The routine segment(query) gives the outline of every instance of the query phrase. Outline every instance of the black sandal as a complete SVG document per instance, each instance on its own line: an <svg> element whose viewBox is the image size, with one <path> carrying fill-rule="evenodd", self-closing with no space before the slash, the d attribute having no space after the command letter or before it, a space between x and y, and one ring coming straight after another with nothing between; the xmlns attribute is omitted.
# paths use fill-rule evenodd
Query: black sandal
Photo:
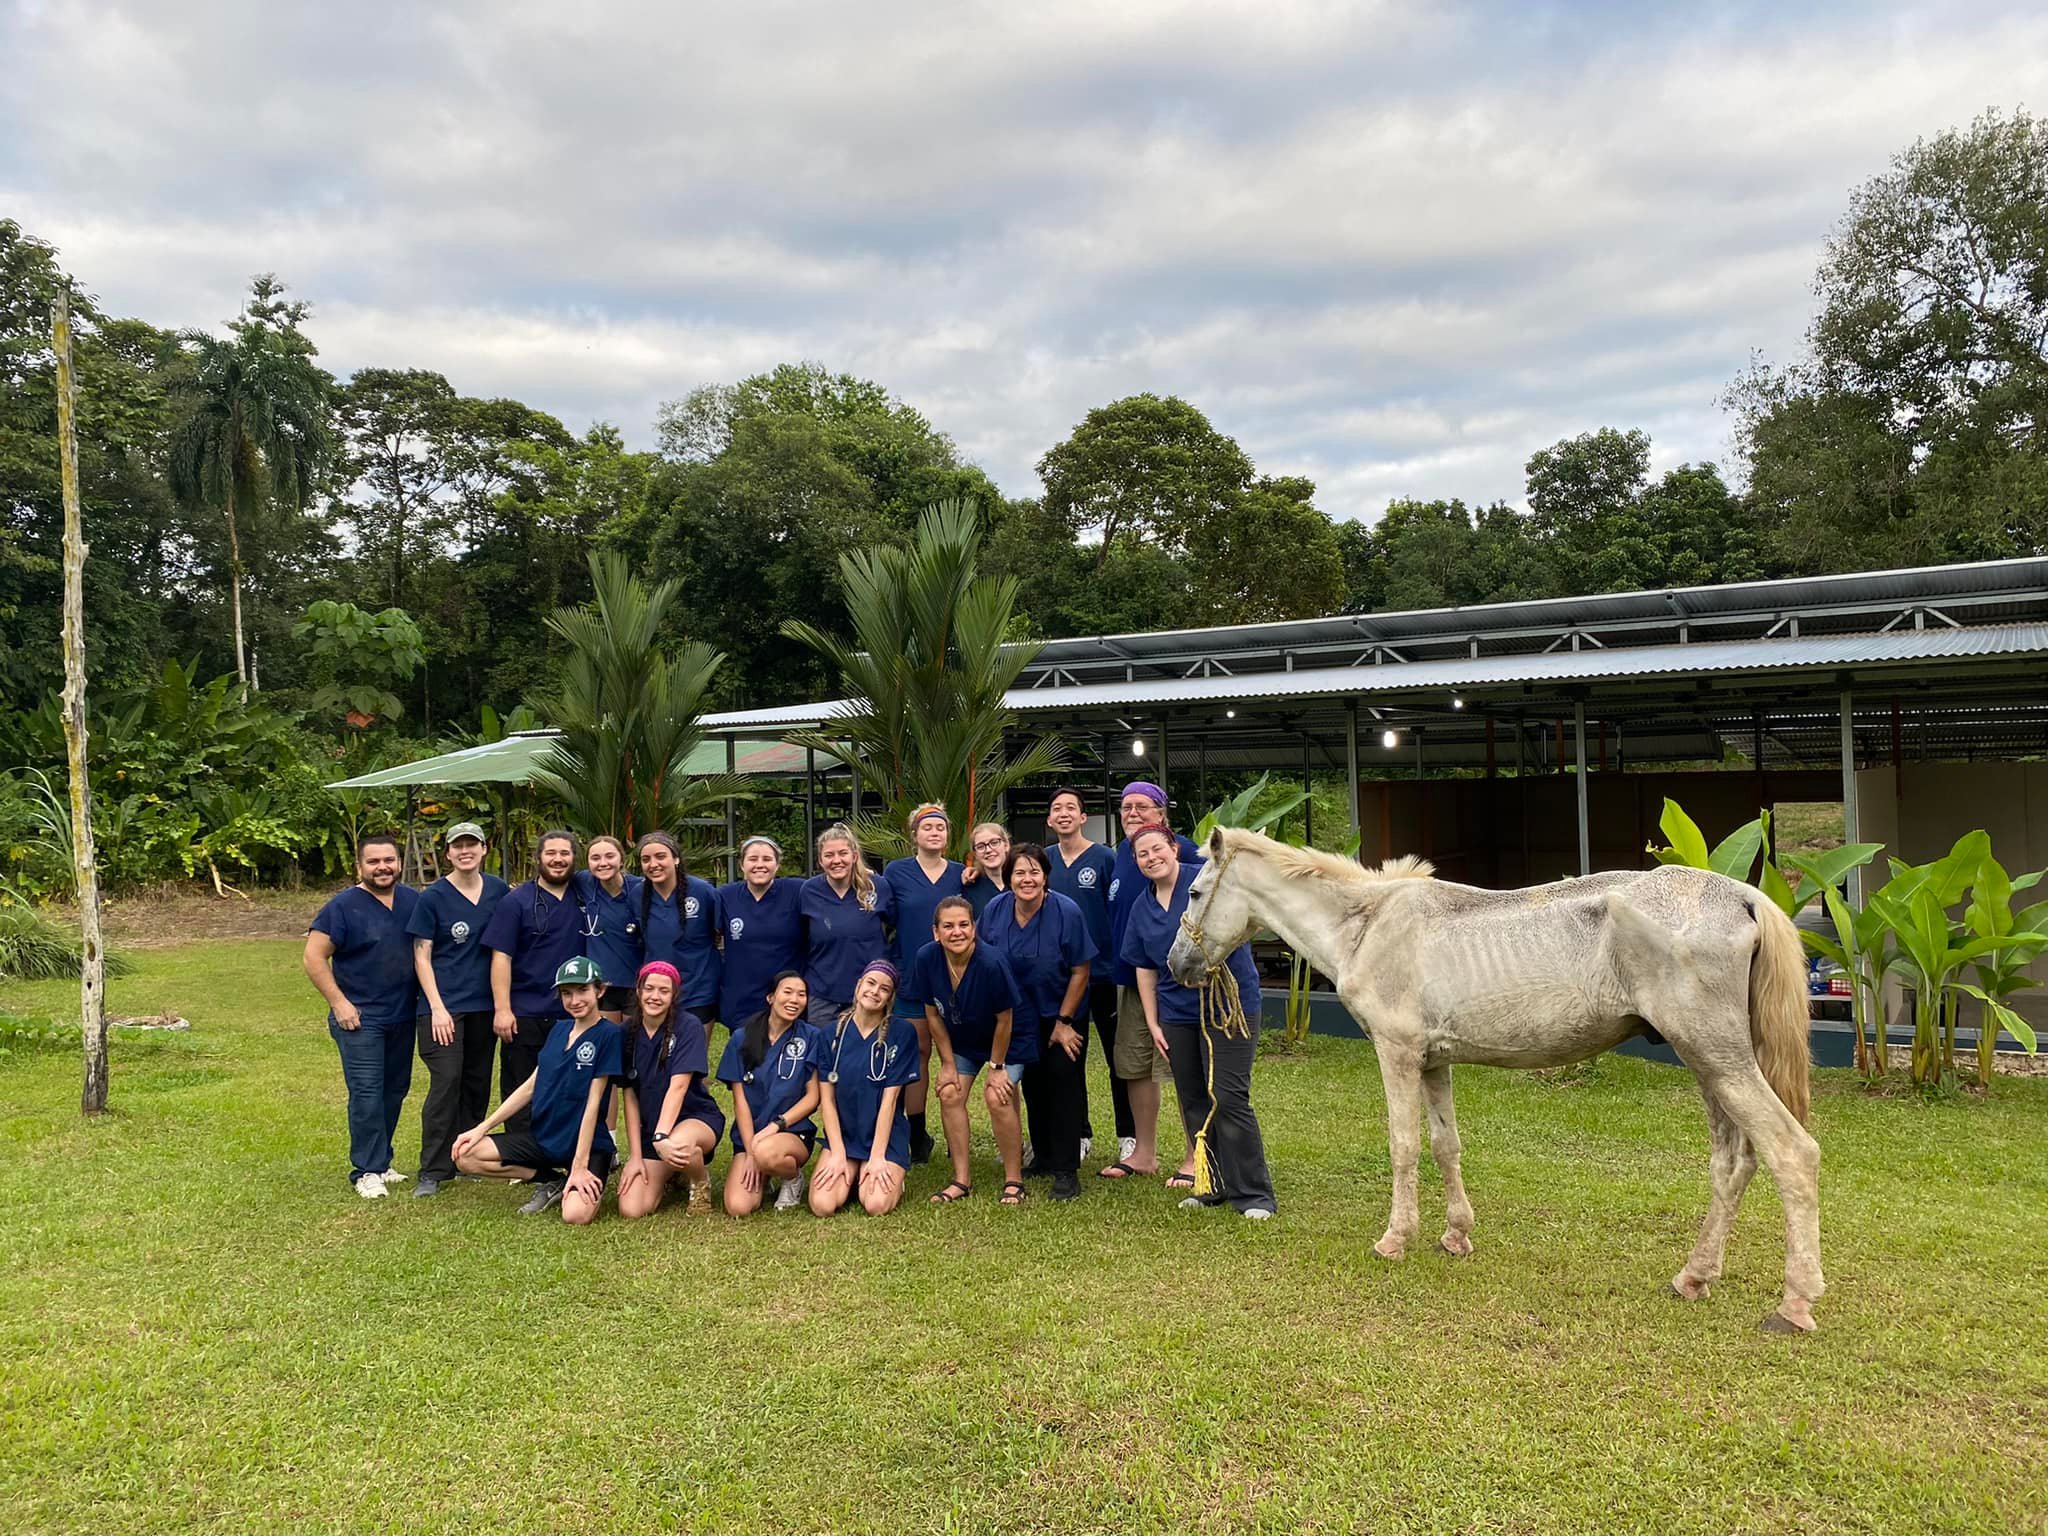
<svg viewBox="0 0 2048 1536"><path fill-rule="evenodd" d="M1005 1181L999 1199L1000 1204L1006 1206L1021 1206L1026 1200L1029 1194L1026 1185L1020 1181Z"/></svg>
<svg viewBox="0 0 2048 1536"><path fill-rule="evenodd" d="M972 1186L953 1179L939 1191L930 1197L930 1203L943 1204L955 1203L971 1194Z"/></svg>

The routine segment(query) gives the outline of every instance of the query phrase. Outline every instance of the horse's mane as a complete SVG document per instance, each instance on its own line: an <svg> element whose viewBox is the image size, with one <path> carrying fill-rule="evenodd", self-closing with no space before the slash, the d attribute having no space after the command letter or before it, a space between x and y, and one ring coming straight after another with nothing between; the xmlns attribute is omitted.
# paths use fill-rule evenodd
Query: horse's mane
<svg viewBox="0 0 2048 1536"><path fill-rule="evenodd" d="M1377 867L1366 867L1350 857L1313 848L1286 845L1247 829L1220 828L1227 849L1256 852L1283 877L1291 879L1321 878L1343 883L1366 885L1409 879L1428 879L1434 877L1434 867L1428 860L1412 855L1395 858Z"/></svg>

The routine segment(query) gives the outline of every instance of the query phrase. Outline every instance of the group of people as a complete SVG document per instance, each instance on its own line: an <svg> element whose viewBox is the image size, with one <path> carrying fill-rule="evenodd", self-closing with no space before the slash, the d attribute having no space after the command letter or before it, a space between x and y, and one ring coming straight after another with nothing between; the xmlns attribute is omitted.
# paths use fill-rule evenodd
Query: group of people
<svg viewBox="0 0 2048 1536"><path fill-rule="evenodd" d="M1118 808L1124 836L1114 851L1087 838L1082 792L1063 788L1050 801L1047 842L1016 842L994 821L973 827L967 864L946 856L952 831L942 804L919 805L907 821L913 853L872 871L854 831L841 822L818 836L812 877L783 877L784 852L772 837L749 836L738 849L741 878L719 887L688 873L677 841L659 830L625 843L553 830L540 837L533 878L514 887L484 870L488 842L479 824L461 821L444 832L448 872L421 890L402 883L398 841L373 835L358 848L358 882L327 901L309 928L303 966L325 1000L347 1092L351 1187L370 1200L398 1185L393 1142L416 1051L429 1073L414 1197L434 1196L460 1175L530 1183L525 1214L558 1207L568 1223L592 1221L616 1169L619 1216L649 1216L676 1189L689 1213L712 1211L711 1171L722 1139L731 1150L719 1199L729 1216L805 1205L821 1217L853 1205L879 1215L900 1204L909 1168L934 1156L928 1103L934 1089L952 1177L930 1200L949 1205L974 1193L969 1111L978 1087L1000 1159L1000 1203L1023 1204L1031 1177L1048 1177L1052 1199L1075 1199L1093 1142L1086 1067L1091 1032L1109 1062L1117 1152L1096 1174L1112 1181L1155 1176L1163 1084L1173 1081L1190 1151L1165 1181L1186 1206L1229 1205L1253 1220L1273 1214L1274 1197L1249 1088L1256 1041L1201 1028L1201 998L1165 965L1201 861L1197 847L1168 828L1165 791L1141 780L1126 787ZM1247 944L1227 964L1247 1019L1261 1017L1260 986ZM1196 1130L1206 1127L1210 1177L1196 1194ZM713 1074L709 1032L722 1022L728 1035Z"/></svg>

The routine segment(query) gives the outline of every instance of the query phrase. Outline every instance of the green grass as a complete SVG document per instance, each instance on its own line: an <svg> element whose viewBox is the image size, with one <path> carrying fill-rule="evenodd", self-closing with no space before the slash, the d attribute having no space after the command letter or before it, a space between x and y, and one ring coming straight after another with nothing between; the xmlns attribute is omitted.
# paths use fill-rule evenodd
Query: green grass
<svg viewBox="0 0 2048 1536"><path fill-rule="evenodd" d="M148 952L114 992L120 1012L184 1012L191 1035L116 1042L112 1116L80 1120L75 1059L34 1050L0 1060L0 1524L9 1531L858 1530L2039 1531L2048 1502L2048 1370L2038 1318L2048 1267L2048 1083L2001 1082L1991 1102L1872 1100L1825 1073L1817 1095L1829 1291L1814 1338L1762 1335L1782 1266L1780 1208L1760 1176L1713 1298L1691 1307L1666 1296L1707 1199L1706 1136L1688 1076L1619 1057L1561 1082L1462 1068L1458 1080L1480 1251L1462 1262L1429 1250L1392 1266L1368 1255L1386 1213L1383 1107L1368 1046L1327 1040L1259 1063L1256 1085L1282 1207L1268 1225L1176 1211L1156 1182L1090 1186L1078 1205L996 1209L986 1145L970 1203L940 1212L923 1203L942 1173L917 1169L906 1208L893 1217L615 1220L582 1231L514 1216L515 1192L466 1183L436 1201L360 1202L346 1187L340 1074L290 943L247 942ZM0 987L0 1011L62 1015L64 987ZM402 1167L415 1166L420 1075L402 1132Z"/></svg>

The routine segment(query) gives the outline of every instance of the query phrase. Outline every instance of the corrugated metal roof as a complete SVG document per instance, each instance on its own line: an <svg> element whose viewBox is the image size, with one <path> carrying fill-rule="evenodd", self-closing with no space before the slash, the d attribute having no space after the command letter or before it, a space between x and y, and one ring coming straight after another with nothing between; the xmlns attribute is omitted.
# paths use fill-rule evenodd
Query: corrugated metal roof
<svg viewBox="0 0 2048 1536"><path fill-rule="evenodd" d="M525 732L496 741L373 772L328 785L331 790L490 783L527 783L556 738L555 731ZM740 742L734 752L736 771L743 775L790 776L806 772L805 750L778 742ZM701 742L687 758L684 771L693 776L710 776L726 772L726 744L722 739ZM847 769L820 753L816 763L818 773L844 775Z"/></svg>
<svg viewBox="0 0 2048 1536"><path fill-rule="evenodd" d="M1627 647L1614 646L1536 654L1502 655L1221 676L1122 681L1011 689L1004 703L1021 716L1089 708L1142 707L1268 699L1384 695L1420 690L1476 690L1488 687L1640 678L1881 667L1928 661L2048 655L2048 623ZM788 729L827 722L852 708L846 699L706 716L705 727L721 731Z"/></svg>

